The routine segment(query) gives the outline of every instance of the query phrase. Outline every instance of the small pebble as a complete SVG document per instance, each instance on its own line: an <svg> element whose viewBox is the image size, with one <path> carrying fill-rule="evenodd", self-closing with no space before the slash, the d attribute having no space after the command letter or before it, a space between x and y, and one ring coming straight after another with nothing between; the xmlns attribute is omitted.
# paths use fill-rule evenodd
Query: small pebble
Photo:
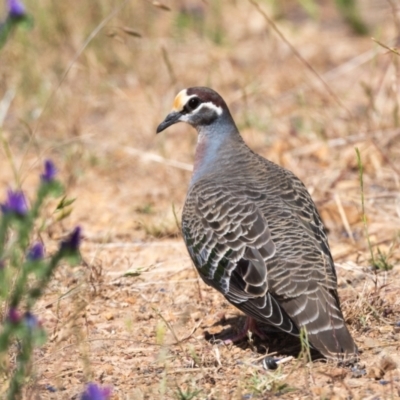
<svg viewBox="0 0 400 400"><path fill-rule="evenodd" d="M278 368L277 359L276 361L273 357L269 357L269 356L263 359L263 365L265 369L267 369L274 370Z"/></svg>
<svg viewBox="0 0 400 400"><path fill-rule="evenodd" d="M54 386L50 385L45 385L46 390L53 393L57 391L57 390Z"/></svg>
<svg viewBox="0 0 400 400"><path fill-rule="evenodd" d="M365 375L366 375L366 369L364 368L360 368L357 366L356 366L351 369L353 379L354 378L359 378Z"/></svg>
<svg viewBox="0 0 400 400"><path fill-rule="evenodd" d="M386 385L390 383L389 381L381 379L379 382L381 385Z"/></svg>

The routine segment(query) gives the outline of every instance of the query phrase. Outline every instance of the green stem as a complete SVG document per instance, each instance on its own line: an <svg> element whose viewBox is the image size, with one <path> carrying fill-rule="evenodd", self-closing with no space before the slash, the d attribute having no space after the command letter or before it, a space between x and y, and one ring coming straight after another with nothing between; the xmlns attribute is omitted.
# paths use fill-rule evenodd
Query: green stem
<svg viewBox="0 0 400 400"><path fill-rule="evenodd" d="M63 256L63 252L60 250L54 254L47 265L42 277L35 287L30 290L28 294L27 306L29 310L33 307L35 300L39 298L49 282L53 272L57 266L58 263L62 260Z"/></svg>
<svg viewBox="0 0 400 400"><path fill-rule="evenodd" d="M2 259L4 253L4 249L7 231L9 223L9 220L6 215L4 215L1 217L0 224L0 259Z"/></svg>
<svg viewBox="0 0 400 400"><path fill-rule="evenodd" d="M21 347L17 357L17 364L16 369L12 377L10 384L8 395L8 400L14 400L19 398L26 374L26 370L33 350L33 340L32 335L30 330L28 328L26 335L22 340Z"/></svg>
<svg viewBox="0 0 400 400"><path fill-rule="evenodd" d="M372 264L375 265L375 261L371 243L368 229L366 212L365 211L364 187L363 176L363 166L359 149L355 147L355 149L357 156L357 161L359 173L359 177L361 193L362 220L364 227L365 234L367 239L369 249L371 257Z"/></svg>

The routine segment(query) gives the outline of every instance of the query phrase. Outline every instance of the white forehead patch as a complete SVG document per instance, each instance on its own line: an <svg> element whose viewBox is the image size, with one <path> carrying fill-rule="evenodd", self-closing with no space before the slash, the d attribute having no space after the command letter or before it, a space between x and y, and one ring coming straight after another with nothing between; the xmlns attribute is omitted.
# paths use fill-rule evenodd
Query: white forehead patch
<svg viewBox="0 0 400 400"><path fill-rule="evenodd" d="M184 106L190 98L195 97L193 96L188 96L187 94L187 90L185 89L181 91L180 91L174 100L173 105L172 111L180 111L182 110Z"/></svg>

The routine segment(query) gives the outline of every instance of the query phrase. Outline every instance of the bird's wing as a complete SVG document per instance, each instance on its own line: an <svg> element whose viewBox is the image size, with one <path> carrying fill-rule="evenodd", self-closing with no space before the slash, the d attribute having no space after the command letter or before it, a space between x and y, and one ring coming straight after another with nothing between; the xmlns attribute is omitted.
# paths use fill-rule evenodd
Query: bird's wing
<svg viewBox="0 0 400 400"><path fill-rule="evenodd" d="M343 317L337 292L337 278L333 260L330 251L327 237L323 224L316 207L309 193L304 185L294 174L286 170L281 170L287 178L281 180L279 197L283 201L279 206L266 205L262 212L266 215L274 215L273 209L280 209L281 213L285 214L290 210L290 216L285 219L290 222L283 228L282 224L277 224L273 237L278 249L279 256L267 263L267 268L270 272L270 287L282 306L298 327L306 328L309 341L316 348L327 357L347 356L357 354L357 348L348 330ZM278 220L284 221L284 216L277 215Z"/></svg>
<svg viewBox="0 0 400 400"><path fill-rule="evenodd" d="M310 343L325 355L354 352L355 346L344 322L336 291L336 277L325 233L314 204L306 189L297 180L277 197L272 193L266 194L262 188L246 189L236 189L228 185L205 184L200 185L189 193L185 206L182 226L184 238L191 257L205 282L222 292L228 300L248 315L295 335L302 326L306 329Z"/></svg>
<svg viewBox="0 0 400 400"><path fill-rule="evenodd" d="M282 330L291 333L297 333L297 329L282 307L270 291L267 267L267 261L273 259L276 252L276 247L272 239L268 223L254 201L259 195L254 192L230 192L226 187L220 186L207 185L203 187L199 186L189 194L185 206L182 222L183 236L192 259L204 281L218 290L232 303L248 315L277 327Z"/></svg>

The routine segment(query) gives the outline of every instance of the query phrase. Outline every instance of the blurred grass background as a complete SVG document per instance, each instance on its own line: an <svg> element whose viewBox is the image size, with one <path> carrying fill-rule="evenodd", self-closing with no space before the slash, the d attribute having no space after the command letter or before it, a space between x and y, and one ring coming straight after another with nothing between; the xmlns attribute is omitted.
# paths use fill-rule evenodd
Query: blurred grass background
<svg viewBox="0 0 400 400"><path fill-rule="evenodd" d="M142 151L151 150L182 161L191 161L194 135L185 135L183 140L170 139L174 132L155 139L153 130L167 111L176 92L184 87L196 85L211 85L226 98L244 135L259 143L257 150L266 151L266 146L283 142L288 147L287 134L310 142L316 139L324 141L397 126L398 116L397 82L384 89L396 67L395 54L388 54L368 36L356 35L357 27L347 22L340 10L354 10L353 1L269 1L259 3L279 26L280 30L307 61L328 83L338 98L332 96L310 70L280 38L251 2L227 2L179 1L167 3L102 1L96 2L27 2L27 8L36 21L31 31L18 30L2 52L1 89L3 95L9 91L16 93L3 125L4 136L11 147L35 157L49 152L59 155L72 183L91 171L112 172L124 163L137 176L148 178L150 187L165 181L142 165L136 157L121 156L118 152L128 145ZM357 18L368 27L371 35L390 45L396 36L397 15L386 1L367 1L358 6ZM182 172L168 194L176 201L181 200ZM19 159L16 163L24 176L33 164ZM180 138L186 128L176 127Z"/></svg>
<svg viewBox="0 0 400 400"><path fill-rule="evenodd" d="M199 0L153 1L77 1L26 0L25 5L35 21L32 30L17 29L0 54L0 106L5 118L1 121L0 194L13 182L21 182L29 196L44 158L54 159L67 186L70 198L76 198L70 218L48 229L48 244L78 223L83 226L86 242L83 254L88 266L78 273L66 272L57 277L55 291L48 296L62 296L71 284L89 305L98 293L109 293L95 306L101 308L102 300L114 297L113 288L105 283L122 269L144 268L164 262L167 255L162 249L150 254L113 254L105 245L119 243L156 243L171 239L181 245L172 207L180 214L189 178L196 137L187 126L179 125L156 137L154 130L170 109L175 94L184 87L207 85L218 91L226 100L245 139L254 150L295 172L306 184L317 203L329 231L333 253L337 261L351 260L362 265L369 265L369 254L361 220L360 192L355 146L360 149L365 171L366 209L372 243L378 245L391 265L399 265L398 235L400 218L399 178L400 173L399 86L400 80L398 46L400 20L398 3L387 0L313 0L205 1ZM66 301L64 311L56 317L61 326L72 305ZM55 333L54 321L42 308L43 318ZM179 256L179 265L190 266L183 249ZM90 356L77 345L77 360ZM132 307L128 318L131 325L137 311ZM77 381L62 381L61 385L75 387ZM161 268L157 279L168 279ZM87 307L79 303L75 316ZM57 351L57 339L47 351ZM89 334L87 326L78 336Z"/></svg>

